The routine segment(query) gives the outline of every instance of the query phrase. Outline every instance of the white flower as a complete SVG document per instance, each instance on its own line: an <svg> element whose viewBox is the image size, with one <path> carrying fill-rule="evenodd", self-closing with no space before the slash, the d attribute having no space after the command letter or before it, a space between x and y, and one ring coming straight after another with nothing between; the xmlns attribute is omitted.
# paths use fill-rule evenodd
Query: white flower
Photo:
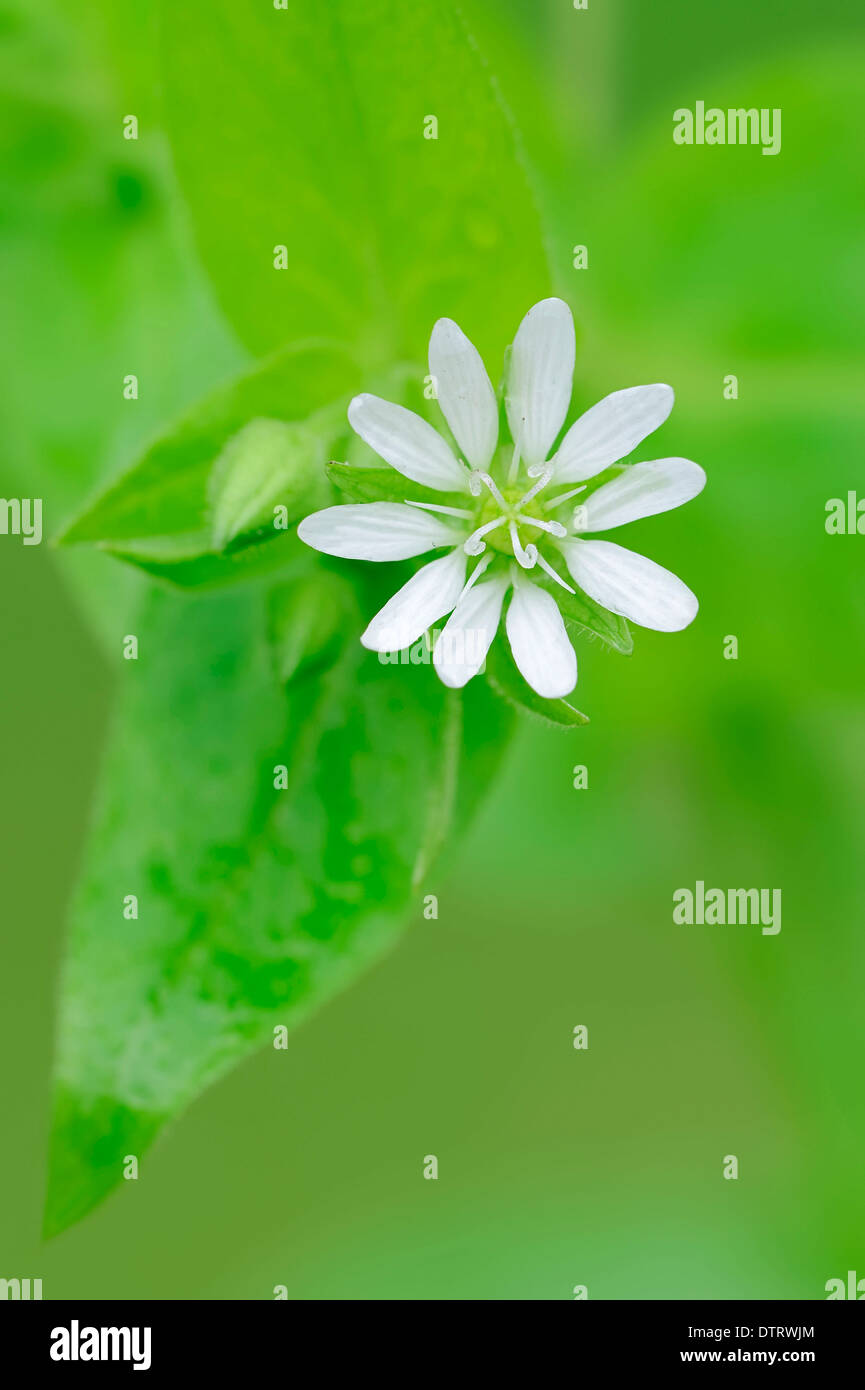
<svg viewBox="0 0 865 1390"><path fill-rule="evenodd" d="M608 540L584 538L681 505L702 491L706 475L696 463L677 457L637 463L589 493L563 525L563 504L585 491L585 483L628 454L669 416L675 398L669 385L645 385L614 392L580 416L551 455L570 403L575 355L574 325L568 305L553 297L536 304L523 319L513 343L505 386L505 406L512 442L500 447L497 398L477 350L451 319L438 320L430 337L429 362L439 405L461 453L459 458L435 428L409 410L366 393L352 399L347 416L354 430L383 459L406 478L438 493L463 493L463 505L405 500L337 505L303 520L297 533L309 546L332 556L373 561L402 560L443 548L447 553L420 568L372 620L360 640L373 651L400 651L449 613L432 658L445 684L460 688L482 667L510 592L504 626L515 662L526 681L544 698L565 697L577 682L577 660L550 584L574 595L562 568L587 596L613 613L655 630L680 631L697 615L697 598L676 576L650 560ZM558 484L580 484L550 497L548 489Z"/></svg>

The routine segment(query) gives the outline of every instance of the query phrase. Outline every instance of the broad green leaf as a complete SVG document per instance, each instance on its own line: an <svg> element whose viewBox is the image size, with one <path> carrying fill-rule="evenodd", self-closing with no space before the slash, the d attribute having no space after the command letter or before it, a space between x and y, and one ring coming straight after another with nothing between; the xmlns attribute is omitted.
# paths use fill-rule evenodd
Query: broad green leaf
<svg viewBox="0 0 865 1390"><path fill-rule="evenodd" d="M292 1026L390 947L411 917L421 920L417 885L456 815L463 815L482 791L500 753L508 722L492 716L481 683L461 697L445 690L429 666L383 666L359 645L356 629L346 624L341 654L319 677L282 683L273 668L270 623L279 592L256 584L191 599L152 588L133 628L139 639L139 660L129 663L87 862L75 909L62 987L56 1094L46 1229L54 1234L79 1218L121 1181L124 1155L140 1155L165 1123L242 1056L273 1039L275 1026ZM467 765L463 789L459 772L464 720L477 753ZM378 591L364 598L370 612L381 601L386 582L373 574ZM129 914L129 895L137 897L137 918Z"/></svg>
<svg viewBox="0 0 865 1390"><path fill-rule="evenodd" d="M358 605L349 581L322 568L295 580L279 584L268 595L269 638L276 675L280 681L287 682L309 674L335 658L344 642L347 627L351 624L358 633L362 630Z"/></svg>
<svg viewBox="0 0 865 1390"><path fill-rule="evenodd" d="M345 403L360 384L357 365L342 349L324 344L296 344L207 396L146 451L145 455L94 499L60 536L60 543L138 541L151 537L183 536L188 549L193 535L211 531L207 487L211 469L229 440L259 416L278 421L302 421L323 407ZM332 418L343 430L341 411ZM328 453L322 442L322 469Z"/></svg>
<svg viewBox="0 0 865 1390"><path fill-rule="evenodd" d="M325 504L328 494L321 452L323 428L321 423L287 423L279 420L254 419L229 439L213 466L208 482L213 548L223 550L233 543L248 544L251 536L273 537L276 507L285 509L281 520L295 523L310 512ZM328 433L337 434L342 427L344 415L340 405L337 412L326 412L329 423Z"/></svg>
<svg viewBox="0 0 865 1390"><path fill-rule="evenodd" d="M608 611L581 590L572 594L550 579L543 577L535 581L553 595L573 636L598 637L608 646L622 654L629 655L633 652L633 639L626 620ZM571 577L566 573L569 583Z"/></svg>
<svg viewBox="0 0 865 1390"><path fill-rule="evenodd" d="M433 491L411 481L391 467L362 467L340 461L330 461L327 466L327 474L333 484L345 497L347 501L361 503L381 500L400 501L410 498L414 500L433 500Z"/></svg>
<svg viewBox="0 0 865 1390"><path fill-rule="evenodd" d="M251 578L284 566L297 556L299 544L294 531L275 532L258 543L251 542L227 553L213 550L209 532L200 532L100 543L98 549L159 579L183 589L208 588Z"/></svg>
<svg viewBox="0 0 865 1390"><path fill-rule="evenodd" d="M567 624L572 624L580 633L599 637L606 645L623 654L630 655L633 650L633 639L626 620L604 608L579 589L573 596L556 585L554 595Z"/></svg>
<svg viewBox="0 0 865 1390"><path fill-rule="evenodd" d="M463 493L443 493L426 487L406 478L392 467L376 468L359 467L352 464L332 461L327 466L327 474L333 484L345 497L347 501L360 503L380 500L397 501L411 500L467 508L474 503Z"/></svg>
<svg viewBox="0 0 865 1390"><path fill-rule="evenodd" d="M589 718L573 705L570 699L546 699L537 694L528 684L517 669L501 632L494 642L487 657L486 674L488 681L497 694L521 711L526 712L560 728L570 729L588 724Z"/></svg>
<svg viewBox="0 0 865 1390"><path fill-rule="evenodd" d="M271 350L289 335L326 334L364 345L365 361L393 362L400 351L421 351L436 318L455 317L487 355L493 377L522 314L549 291L548 272L529 185L515 148L512 128L484 63L453 0L332 0L277 9L267 0L189 0L181 5L161 1L161 62L165 117L181 185L190 205L198 244L226 312L246 342L257 352Z"/></svg>

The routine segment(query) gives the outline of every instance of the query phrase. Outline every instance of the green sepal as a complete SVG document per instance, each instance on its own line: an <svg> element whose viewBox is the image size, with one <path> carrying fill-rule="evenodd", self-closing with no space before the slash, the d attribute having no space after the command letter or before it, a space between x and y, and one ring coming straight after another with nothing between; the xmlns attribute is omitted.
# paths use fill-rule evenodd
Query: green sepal
<svg viewBox="0 0 865 1390"><path fill-rule="evenodd" d="M546 699L537 694L524 679L514 664L511 654L503 637L499 633L488 654L486 664L486 676L491 686L500 696L519 709L561 729L572 729L587 724L590 720L567 699Z"/></svg>

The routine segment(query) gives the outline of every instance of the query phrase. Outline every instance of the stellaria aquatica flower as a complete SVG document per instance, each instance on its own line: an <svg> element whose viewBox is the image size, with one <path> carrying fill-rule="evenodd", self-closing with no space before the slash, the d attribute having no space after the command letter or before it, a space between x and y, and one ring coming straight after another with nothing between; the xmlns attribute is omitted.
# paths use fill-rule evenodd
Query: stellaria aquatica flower
<svg viewBox="0 0 865 1390"><path fill-rule="evenodd" d="M457 504L416 500L351 503L326 508L303 519L298 534L309 546L332 556L373 561L406 560L438 549L447 552L421 567L373 618L360 640L378 652L401 650L417 641L431 626L450 614L432 653L436 671L447 686L461 687L482 668L506 602L505 629L516 666L536 693L550 699L567 696L577 682L577 661L554 592L580 590L612 613L662 632L686 627L697 613L697 598L680 579L651 560L594 534L683 505L702 490L706 477L700 465L683 458L665 458L633 464L568 509L593 478L626 456L670 415L674 397L671 387L655 383L612 392L577 419L553 453L571 401L576 338L571 313L564 301L552 297L533 306L520 325L511 350L504 387L505 411L512 441L500 446L498 400L477 350L452 319L440 319L432 329L428 361L441 411L458 447L459 456L431 424L404 407L365 393L352 399L347 415L352 428L392 469L435 493L462 494Z"/></svg>

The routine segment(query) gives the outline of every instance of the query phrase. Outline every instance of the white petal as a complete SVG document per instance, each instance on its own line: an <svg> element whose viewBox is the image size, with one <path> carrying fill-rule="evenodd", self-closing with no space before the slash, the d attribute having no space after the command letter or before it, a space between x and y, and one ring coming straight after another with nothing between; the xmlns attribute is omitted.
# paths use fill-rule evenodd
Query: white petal
<svg viewBox="0 0 865 1390"><path fill-rule="evenodd" d="M506 395L506 410L512 438L519 443L522 459L529 465L545 461L565 419L572 392L575 351L575 332L570 309L561 299L551 298L532 306L520 325L512 347Z"/></svg>
<svg viewBox="0 0 865 1390"><path fill-rule="evenodd" d="M437 641L433 655L434 666L441 680L451 688L461 688L480 670L498 628L503 600L509 581L505 578L477 582L459 602Z"/></svg>
<svg viewBox="0 0 865 1390"><path fill-rule="evenodd" d="M390 599L372 620L361 638L362 645L376 651L400 651L414 643L431 625L453 609L464 586L467 558L460 548L425 565Z"/></svg>
<svg viewBox="0 0 865 1390"><path fill-rule="evenodd" d="M672 388L662 383L624 389L611 393L584 413L568 430L554 461L556 482L579 482L593 477L611 464L625 457L647 436L661 425L669 415L675 399Z"/></svg>
<svg viewBox="0 0 865 1390"><path fill-rule="evenodd" d="M459 543L462 537L449 525L433 514L401 503L376 502L333 506L310 515L301 522L297 534L307 544L318 551L341 558L388 561L410 558L444 545L452 546Z"/></svg>
<svg viewBox="0 0 865 1390"><path fill-rule="evenodd" d="M479 353L454 321L443 317L434 325L429 346L429 369L435 381L438 402L465 459L476 469L487 470L492 459L498 436L498 409L495 394Z"/></svg>
<svg viewBox="0 0 865 1390"><path fill-rule="evenodd" d="M668 458L638 463L629 467L619 476L602 486L587 498L581 510L582 518L580 529L589 532L602 531L678 507L689 501L701 492L706 482L705 471L694 462L680 458Z"/></svg>
<svg viewBox="0 0 865 1390"><path fill-rule="evenodd" d="M563 697L572 691L577 681L577 658L568 637L561 614L553 596L530 581L522 581L516 588L506 616L506 630L516 665L527 682L542 697L551 699Z"/></svg>
<svg viewBox="0 0 865 1390"><path fill-rule="evenodd" d="M664 632L680 631L695 618L699 606L697 598L678 577L646 557L611 542L600 540L570 540L560 544L568 569L575 581L588 595L610 611L645 627Z"/></svg>
<svg viewBox="0 0 865 1390"><path fill-rule="evenodd" d="M420 416L402 406L369 394L361 394L352 400L348 409L348 418L352 427L375 452L398 471L411 480L437 490L451 491L456 490L468 491L468 471L455 457L442 436Z"/></svg>

